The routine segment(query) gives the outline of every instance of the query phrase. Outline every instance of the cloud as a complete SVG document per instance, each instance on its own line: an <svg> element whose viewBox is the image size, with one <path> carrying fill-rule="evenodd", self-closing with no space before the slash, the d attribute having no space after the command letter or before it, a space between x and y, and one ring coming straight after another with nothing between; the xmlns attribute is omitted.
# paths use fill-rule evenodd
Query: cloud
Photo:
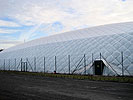
<svg viewBox="0 0 133 100"><path fill-rule="evenodd" d="M39 28L36 32L44 33L49 35L56 34L60 33L60 32L64 31L64 27L63 24L57 21L57 22L52 23L48 24L41 24Z"/></svg>
<svg viewBox="0 0 133 100"><path fill-rule="evenodd" d="M14 40L13 40L9 38L9 41L7 38L6 40L0 39L0 48L5 48L3 49L8 48L22 43L22 41Z"/></svg>
<svg viewBox="0 0 133 100"><path fill-rule="evenodd" d="M128 0L125 2L120 1L122 0L95 0L65 0L61 1L57 0L27 0L29 1L25 0L23 2L18 0L12 0L9 4L9 0L8 1L8 3L4 3L5 6L10 7L11 11L10 13L7 8L7 11L9 16L14 18L19 21L19 23L26 25L37 25L41 23L47 23L47 24L51 23L51 24L57 21L61 22L65 27L64 28L65 31L68 31L76 28L77 26L79 29L80 25L81 27L85 25L92 26L104 24L121 22L128 21L132 20L133 16L133 9L132 4L133 6L133 2L132 0Z"/></svg>
<svg viewBox="0 0 133 100"><path fill-rule="evenodd" d="M3 17L7 17L11 18L15 20L15 22L9 21L4 21L0 20L2 23L0 21L0 26L16 27L20 25L25 26L33 26L33 27L26 30L20 31L21 35L19 36L19 40L23 41L24 39L29 40L34 39L39 36L43 36L48 35L60 33L64 32L78 29L83 28L90 27L98 25L123 22L132 21L133 21L133 0L0 0L0 18ZM45 34L43 35L39 35L43 33Z"/></svg>
<svg viewBox="0 0 133 100"><path fill-rule="evenodd" d="M13 34L21 30L17 30L7 29L0 29L0 35L1 33L4 34Z"/></svg>
<svg viewBox="0 0 133 100"><path fill-rule="evenodd" d="M3 43L1 44L0 45L0 49L6 49L16 45L18 44L7 43L9 44L5 43L7 44Z"/></svg>
<svg viewBox="0 0 133 100"><path fill-rule="evenodd" d="M14 41L16 40L0 40L0 44L14 44L23 43L20 41L16 41L18 40Z"/></svg>
<svg viewBox="0 0 133 100"><path fill-rule="evenodd" d="M38 34L33 33L41 26L41 23L39 24L38 25L33 27L34 28L29 29L29 31L25 30L27 31L22 31L21 35L19 37L20 42L21 41L26 40L27 41L31 39L29 38L33 38L33 37Z"/></svg>
<svg viewBox="0 0 133 100"><path fill-rule="evenodd" d="M0 20L0 26L11 27L19 27L21 25L19 25L14 22L2 20Z"/></svg>

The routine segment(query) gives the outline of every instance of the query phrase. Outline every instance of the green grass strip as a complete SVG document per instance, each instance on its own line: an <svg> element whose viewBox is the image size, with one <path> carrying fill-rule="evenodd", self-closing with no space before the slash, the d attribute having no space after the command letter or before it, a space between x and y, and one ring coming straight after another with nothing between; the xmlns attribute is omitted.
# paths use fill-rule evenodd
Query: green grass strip
<svg viewBox="0 0 133 100"><path fill-rule="evenodd" d="M99 76L85 75L71 74L59 74L49 73L35 72L27 72L13 71L6 71L0 70L0 73L11 73L15 74L30 75L41 76L48 77L63 78L77 79L82 80L87 80L100 81L115 82L120 82L129 83L133 83L133 76Z"/></svg>

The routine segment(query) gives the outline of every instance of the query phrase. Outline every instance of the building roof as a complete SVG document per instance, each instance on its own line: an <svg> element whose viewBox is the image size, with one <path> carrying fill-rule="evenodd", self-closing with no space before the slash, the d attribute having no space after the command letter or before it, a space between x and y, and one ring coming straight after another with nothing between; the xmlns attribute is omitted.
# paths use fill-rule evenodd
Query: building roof
<svg viewBox="0 0 133 100"><path fill-rule="evenodd" d="M13 47L7 49L3 52L7 52L11 51L25 48L33 46L45 44L59 42L67 41L76 39L80 39L94 37L106 35L119 34L125 33L129 33L133 32L133 22L126 22L124 23L119 23L104 25L97 26L89 28L82 29L74 31L67 32L61 33L63 34L58 34L54 35L41 38L27 42Z"/></svg>

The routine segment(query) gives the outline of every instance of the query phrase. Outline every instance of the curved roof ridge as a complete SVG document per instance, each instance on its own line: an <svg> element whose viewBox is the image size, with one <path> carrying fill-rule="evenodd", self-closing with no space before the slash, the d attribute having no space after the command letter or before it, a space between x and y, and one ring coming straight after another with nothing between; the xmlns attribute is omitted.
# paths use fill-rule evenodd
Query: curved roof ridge
<svg viewBox="0 0 133 100"><path fill-rule="evenodd" d="M126 33L133 32L133 22L125 22L121 23L116 23L103 25L97 26L81 29L75 30L76 31L65 32L61 34L57 34L49 36L43 37L38 39L32 40L28 42L12 47L5 50L3 51L11 51L24 48L32 46L40 45L50 43L59 42L71 40L78 39L86 38L95 37L103 35L108 35L115 34ZM130 26L132 27L129 27Z"/></svg>

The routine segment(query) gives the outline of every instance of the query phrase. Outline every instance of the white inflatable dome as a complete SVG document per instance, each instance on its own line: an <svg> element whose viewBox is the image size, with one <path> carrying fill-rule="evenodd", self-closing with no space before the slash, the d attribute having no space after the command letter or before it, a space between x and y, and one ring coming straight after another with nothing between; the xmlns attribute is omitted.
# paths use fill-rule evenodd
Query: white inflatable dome
<svg viewBox="0 0 133 100"><path fill-rule="evenodd" d="M1 52L0 53L0 68L3 69L4 67L8 70L10 66L10 70L16 70L16 69L20 70L20 61L28 61L28 70L43 72L44 70L44 62L45 64L45 71L48 72L52 72L55 70L55 66L57 67L56 72L61 73L68 73L69 71L72 73L77 73L81 74L85 73L84 67L86 67L86 73L89 74L94 74L93 71L93 66L94 61L98 60L98 59L103 61L105 66L103 70L103 75L122 75L122 68L124 71L124 75L133 75L133 22L124 22L126 23L121 23L104 25L88 28L78 30L50 36L30 41L13 47L7 49ZM85 53L85 66L83 60L82 60L83 59ZM55 55L56 57L56 66L55 63ZM70 59L68 59L68 55L70 55ZM70 71L68 67L68 65L70 67ZM45 58L45 63L44 60L44 56Z"/></svg>

